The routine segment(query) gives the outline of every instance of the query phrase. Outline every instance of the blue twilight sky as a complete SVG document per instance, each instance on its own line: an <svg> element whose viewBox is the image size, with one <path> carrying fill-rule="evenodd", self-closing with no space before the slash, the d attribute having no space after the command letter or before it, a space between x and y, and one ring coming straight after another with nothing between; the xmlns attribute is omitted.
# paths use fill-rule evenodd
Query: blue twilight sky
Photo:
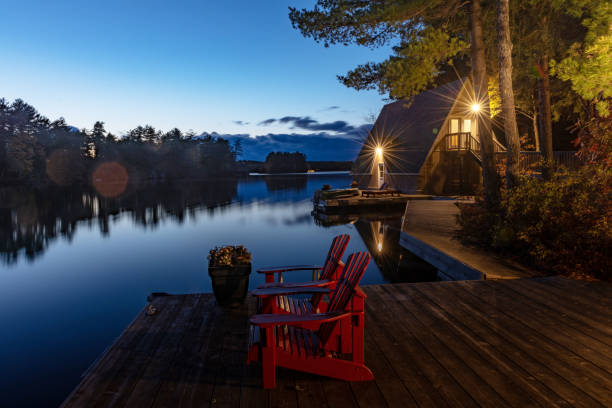
<svg viewBox="0 0 612 408"><path fill-rule="evenodd" d="M56 1L1 0L3 39L0 43L0 96L10 100L21 97L51 119L63 116L71 126L91 128L96 119L104 121L108 130L119 135L138 125L150 124L165 131L173 127L236 137L261 136L247 145L259 144L261 152L251 154L245 148L245 158L260 158L264 148L295 149L303 145L310 159L354 159L355 148L336 140L328 146L324 141L341 138L353 139L360 133L365 135L365 126L384 104L383 97L374 91L358 92L344 87L335 77L362 63L381 60L390 54L389 48L375 50L359 47L334 46L327 48L308 39L292 28L288 15L288 6L312 8L315 0L217 1L157 1L153 0L93 1L74 0Z"/></svg>

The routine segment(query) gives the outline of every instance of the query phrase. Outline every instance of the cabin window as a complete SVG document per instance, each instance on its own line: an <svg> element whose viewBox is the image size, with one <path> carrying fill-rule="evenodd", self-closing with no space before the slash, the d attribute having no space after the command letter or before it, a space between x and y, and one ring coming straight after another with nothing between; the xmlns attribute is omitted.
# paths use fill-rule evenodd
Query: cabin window
<svg viewBox="0 0 612 408"><path fill-rule="evenodd" d="M462 132L471 132L471 119L464 119L463 121Z"/></svg>
<svg viewBox="0 0 612 408"><path fill-rule="evenodd" d="M460 127L459 129L460 124L459 119L450 119L450 129L449 133L459 133L460 131Z"/></svg>
<svg viewBox="0 0 612 408"><path fill-rule="evenodd" d="M450 129L449 134L450 132L450 135L448 139L448 148L451 149L456 149L460 146L458 145L459 139L458 134L460 131L460 120L458 119L450 119L450 124L449 122Z"/></svg>

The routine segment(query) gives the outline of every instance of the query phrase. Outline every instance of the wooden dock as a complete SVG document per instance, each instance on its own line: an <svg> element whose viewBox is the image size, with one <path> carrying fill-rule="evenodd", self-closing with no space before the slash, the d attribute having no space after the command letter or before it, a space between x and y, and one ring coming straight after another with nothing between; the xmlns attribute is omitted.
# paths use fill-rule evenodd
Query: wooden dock
<svg viewBox="0 0 612 408"><path fill-rule="evenodd" d="M351 197L335 199L322 200L315 200L314 203L315 210L326 213L357 213L361 211L367 211L404 208L407 202L413 200L430 200L434 197L430 195L414 194L402 194L398 196L364 197L360 195Z"/></svg>
<svg viewBox="0 0 612 408"><path fill-rule="evenodd" d="M464 245L455 237L458 226L456 220L459 210L455 204L456 200L432 200L427 202L421 201L414 201L407 204L403 218L402 231L400 235L400 245L414 254L437 268L440 279L445 280L515 279L542 276L542 272L521 265L507 258L501 257L489 251Z"/></svg>
<svg viewBox="0 0 612 408"><path fill-rule="evenodd" d="M366 363L374 372L376 381L366 383L349 383L282 369L278 373L279 384L275 390L267 391L261 388L260 366L245 366L248 316L255 311L252 299L241 309L229 311L217 308L211 294L180 295L155 298L152 302L159 312L148 316L145 308L103 356L85 375L82 381L64 403L64 407L319 407L353 406L357 407L412 406L442 407L451 406L489 406L493 407L562 406L597 407L612 406L612 283L576 281L554 277L530 279L374 285L362 287L368 296L366 303Z"/></svg>

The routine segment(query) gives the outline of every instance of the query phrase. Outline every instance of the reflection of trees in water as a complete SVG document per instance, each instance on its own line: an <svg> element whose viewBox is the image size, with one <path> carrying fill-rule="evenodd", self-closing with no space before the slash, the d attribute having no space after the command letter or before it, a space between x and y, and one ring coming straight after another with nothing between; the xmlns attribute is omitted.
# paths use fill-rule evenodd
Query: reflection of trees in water
<svg viewBox="0 0 612 408"><path fill-rule="evenodd" d="M400 246L401 214L396 217L373 219L360 218L354 225L383 276L388 281L393 283L402 282L436 281L437 269Z"/></svg>
<svg viewBox="0 0 612 408"><path fill-rule="evenodd" d="M268 191L279 191L286 190L301 191L306 189L307 185L307 176L265 176L265 181Z"/></svg>
<svg viewBox="0 0 612 408"><path fill-rule="evenodd" d="M115 216L121 213L128 213L136 225L155 228L162 220L170 219L181 224L188 215L195 218L200 208L207 208L212 212L218 207L231 203L237 193L237 179L218 179L205 181L164 184L153 184L129 185L126 191L117 198L105 198L89 187L68 188L52 187L43 189L9 188L0 189L0 255L3 263L9 264L17 261L22 252L28 259L33 259L44 252L49 243L61 236L69 240L74 236L79 221L97 222L101 233L107 236L110 232L109 221Z"/></svg>

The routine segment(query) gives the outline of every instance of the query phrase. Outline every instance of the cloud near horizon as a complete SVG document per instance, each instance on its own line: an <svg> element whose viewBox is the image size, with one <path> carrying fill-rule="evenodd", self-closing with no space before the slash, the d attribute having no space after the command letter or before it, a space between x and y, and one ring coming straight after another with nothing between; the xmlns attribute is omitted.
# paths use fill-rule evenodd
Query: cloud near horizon
<svg viewBox="0 0 612 408"><path fill-rule="evenodd" d="M277 121L275 120L277 119L272 118L271 119L267 119L258 123L258 125L262 126L266 126L271 124Z"/></svg>
<svg viewBox="0 0 612 408"><path fill-rule="evenodd" d="M290 125L290 129L301 129L315 131L351 132L356 128L344 121L338 121L322 123L308 116L286 116L278 119L270 118L258 123L261 126L266 126L275 123L286 124Z"/></svg>
<svg viewBox="0 0 612 408"><path fill-rule="evenodd" d="M317 161L351 161L355 159L361 148L362 144L371 128L372 124L365 124L357 127L348 125L338 126L331 130L338 132L334 134L324 131L308 134L286 133L270 133L253 137L248 134L220 134L216 132L210 134L214 137L220 137L233 142L240 140L242 144L243 154L241 159L263 161L270 152L292 152L299 151L305 154L308 160ZM334 129L343 129L340 132Z"/></svg>

